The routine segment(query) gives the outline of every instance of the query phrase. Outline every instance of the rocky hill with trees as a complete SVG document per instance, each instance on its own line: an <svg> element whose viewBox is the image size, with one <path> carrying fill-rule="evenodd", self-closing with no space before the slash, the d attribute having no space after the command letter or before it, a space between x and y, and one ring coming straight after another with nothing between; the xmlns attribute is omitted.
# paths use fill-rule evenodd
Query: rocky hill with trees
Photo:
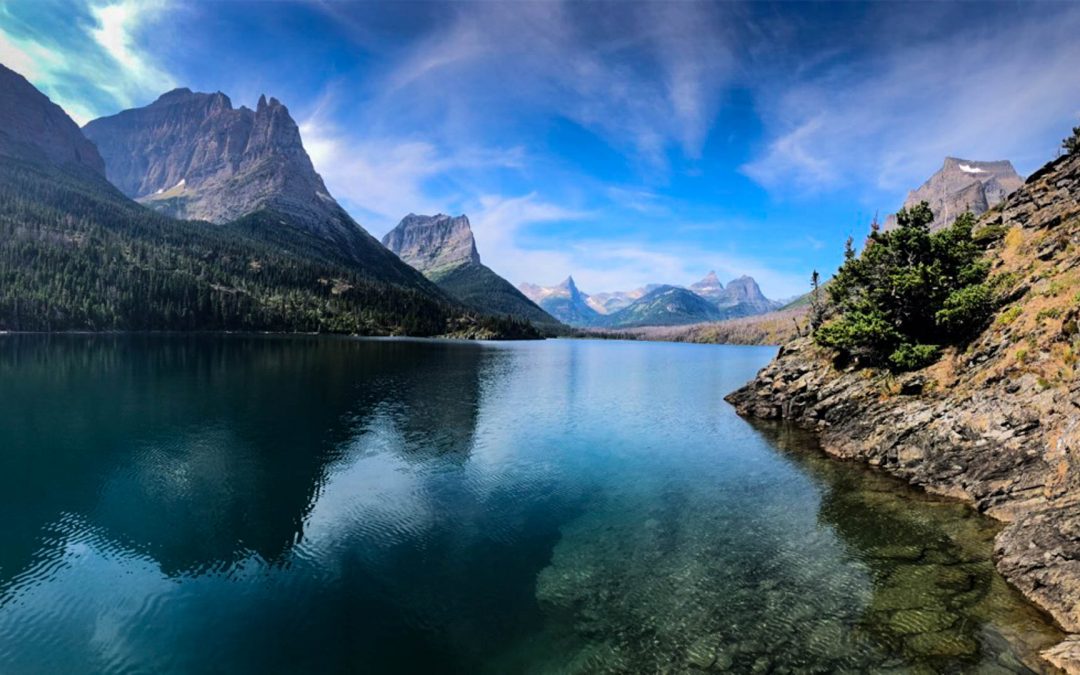
<svg viewBox="0 0 1080 675"><path fill-rule="evenodd" d="M896 230L872 233L861 256L851 251L828 292L833 304L816 316L814 333L786 343L775 360L728 400L746 417L792 423L819 431L824 450L837 457L861 461L902 477L929 491L962 499L1006 524L996 540L995 563L1004 576L1073 635L1043 655L1052 663L1071 672L1080 672L1080 521L1080 381L1077 377L1080 339L1080 129L1064 143L1068 153L1033 174L1022 187L979 219L964 215L944 231L931 232L929 206L918 205L901 213Z"/></svg>

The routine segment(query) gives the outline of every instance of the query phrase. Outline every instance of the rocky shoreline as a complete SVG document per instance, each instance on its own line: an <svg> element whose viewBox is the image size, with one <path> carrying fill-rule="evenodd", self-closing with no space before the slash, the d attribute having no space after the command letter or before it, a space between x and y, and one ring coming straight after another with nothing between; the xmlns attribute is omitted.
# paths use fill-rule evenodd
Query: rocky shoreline
<svg viewBox="0 0 1080 675"><path fill-rule="evenodd" d="M841 368L807 337L784 344L777 357L752 382L726 397L743 416L789 422L818 432L823 450L835 457L860 461L898 476L927 491L968 501L983 513L1007 523L995 541L995 564L1003 576L1072 635L1042 655L1065 672L1080 673L1080 383L1076 375L1080 298L1080 155L1057 159L1028 179L1027 184L980 220L979 228L994 237L987 254L1005 289L1005 301L984 332L964 348L951 350L932 367L898 376L871 369Z"/></svg>

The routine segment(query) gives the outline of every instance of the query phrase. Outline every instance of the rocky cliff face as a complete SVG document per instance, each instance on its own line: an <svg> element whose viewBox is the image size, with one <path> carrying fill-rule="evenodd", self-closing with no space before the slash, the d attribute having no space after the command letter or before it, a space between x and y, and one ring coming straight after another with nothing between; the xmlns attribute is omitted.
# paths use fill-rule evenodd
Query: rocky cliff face
<svg viewBox="0 0 1080 675"><path fill-rule="evenodd" d="M557 332L561 327L558 321L492 270L482 264L468 218L464 214L454 218L443 214L432 216L409 214L392 230L383 237L383 244L405 262L422 273L451 296L471 308L489 315L507 315L528 320L547 332Z"/></svg>
<svg viewBox="0 0 1080 675"><path fill-rule="evenodd" d="M460 265L470 264L480 265L480 259L468 219L465 215L454 217L442 214L431 216L409 214L392 230L384 236L382 243L406 262L429 277L436 279L440 275Z"/></svg>
<svg viewBox="0 0 1080 675"><path fill-rule="evenodd" d="M166 93L150 105L92 121L82 129L103 155L107 177L128 196L175 217L225 223L262 209L270 209L289 217L295 224L347 246L367 246L369 237L341 208L330 195L302 145L299 129L287 110L277 99L261 97L255 110L244 107L234 108L225 93L197 93L185 88Z"/></svg>
<svg viewBox="0 0 1080 675"><path fill-rule="evenodd" d="M835 456L863 461L900 476L928 490L970 501L981 511L1008 523L996 540L996 564L1004 576L1072 633L1080 633L1080 380L1077 376L1080 324L1080 154L1053 161L979 221L982 228L1002 235L988 252L994 272L1008 288L1007 299L982 334L964 349L953 349L936 365L897 377L870 370L836 370L828 355L804 338L788 343L756 379L727 398L745 416L785 420L819 431L825 450ZM1071 672L1080 672L1080 638L1073 637L1045 654L1050 661Z"/></svg>
<svg viewBox="0 0 1080 675"><path fill-rule="evenodd" d="M725 318L735 318L767 313L779 308L780 304L765 297L757 283L753 278L745 275L729 282L714 301L718 308L721 309Z"/></svg>
<svg viewBox="0 0 1080 675"><path fill-rule="evenodd" d="M914 206L923 201L928 201L935 216L932 229L940 229L949 225L961 214L969 210L979 216L999 203L1023 184L1023 180L1009 161L976 161L947 157L941 169L917 189L910 192L902 205L906 208ZM885 225L887 229L897 226L895 215L889 215Z"/></svg>
<svg viewBox="0 0 1080 675"><path fill-rule="evenodd" d="M104 163L94 144L87 140L77 126L60 107L53 103L18 73L0 65L0 118L6 122L0 129L0 154L30 161L44 161L54 165L89 171L102 176L105 172Z"/></svg>

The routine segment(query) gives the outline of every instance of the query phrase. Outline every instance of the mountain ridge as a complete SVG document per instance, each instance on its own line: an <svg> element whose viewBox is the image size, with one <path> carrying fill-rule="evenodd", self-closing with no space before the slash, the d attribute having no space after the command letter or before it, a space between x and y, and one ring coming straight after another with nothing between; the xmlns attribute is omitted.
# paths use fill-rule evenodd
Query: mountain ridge
<svg viewBox="0 0 1080 675"><path fill-rule="evenodd" d="M7 156L32 161L43 161L67 168L75 167L105 177L105 164L96 146L84 137L78 126L61 108L40 92L22 75L0 64L0 118L6 122L0 129L0 151Z"/></svg>
<svg viewBox="0 0 1080 675"><path fill-rule="evenodd" d="M507 281L482 263L469 220L464 214L454 217L443 214L428 216L410 213L382 238L383 245L450 295L472 309L491 314L512 316L530 321L549 330L565 329L560 322Z"/></svg>
<svg viewBox="0 0 1080 675"><path fill-rule="evenodd" d="M602 321L602 316L589 302L589 296L579 290L571 274L564 281L553 287L544 287L523 282L517 286L518 290L549 314L565 324L576 327L585 327L599 325Z"/></svg>
<svg viewBox="0 0 1080 675"><path fill-rule="evenodd" d="M299 128L281 101L261 95L255 110L242 106L237 109L223 92L203 93L180 87L162 95L151 104L93 120L83 127L84 134L96 144L105 162L106 176L127 196L170 216L222 224L266 208L280 212L318 235L331 239L361 259L371 254L362 250L377 242L334 201L303 146Z"/></svg>
<svg viewBox="0 0 1080 675"><path fill-rule="evenodd" d="M937 230L946 227L964 212L969 210L976 215L983 214L1025 183L1009 160L979 161L947 156L941 168L917 188L909 192L903 204L903 208L910 208L924 201L928 202L935 216L930 228ZM891 229L897 226L896 215L891 213L885 221L885 229Z"/></svg>
<svg viewBox="0 0 1080 675"><path fill-rule="evenodd" d="M556 287L544 287L524 282L517 287L532 300L565 323L582 328L611 328L684 325L751 316L779 309L779 304L766 298L753 278L745 275L732 280L726 287L719 280L714 271L710 271L705 277L688 288L671 284L648 284L632 291L586 294L578 289L571 276ZM665 303L657 303L657 297L648 297L662 289L670 301L670 310L664 315ZM694 298L702 300L705 304L697 302Z"/></svg>
<svg viewBox="0 0 1080 675"><path fill-rule="evenodd" d="M106 179L106 171L81 150L94 147L69 117L22 77L0 64L0 79L16 84L0 94L0 129L20 129L20 110L44 111L55 118L39 137L28 133L19 144L0 142L0 331L119 330L246 330L288 332L535 337L529 326L474 316L376 242L373 254L391 262L389 269L358 262L351 252L274 210L261 208L236 220L220 224L175 219L132 201Z"/></svg>

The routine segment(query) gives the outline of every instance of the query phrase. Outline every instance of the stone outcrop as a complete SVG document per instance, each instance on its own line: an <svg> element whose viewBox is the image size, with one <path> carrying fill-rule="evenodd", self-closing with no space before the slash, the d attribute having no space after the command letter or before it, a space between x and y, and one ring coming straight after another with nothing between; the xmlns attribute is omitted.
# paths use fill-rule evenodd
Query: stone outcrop
<svg viewBox="0 0 1080 675"><path fill-rule="evenodd" d="M463 264L480 264L480 259L469 221L465 215L454 217L442 214L431 216L416 215L410 213L392 230L383 237L382 243L407 263L432 278Z"/></svg>
<svg viewBox="0 0 1080 675"><path fill-rule="evenodd" d="M62 109L34 87L20 74L0 64L0 118L6 121L0 129L0 154L30 161L43 161L58 166L90 171L99 175L105 175L104 163L96 147L84 137L79 128Z"/></svg>
<svg viewBox="0 0 1080 675"><path fill-rule="evenodd" d="M942 167L921 186L909 193L903 205L906 209L927 200L936 217L931 226L933 230L949 226L961 214L968 211L980 216L1023 185L1023 179L1008 160L992 161L976 161L947 157ZM889 229L896 226L896 215L889 215L884 228Z"/></svg>
<svg viewBox="0 0 1080 675"><path fill-rule="evenodd" d="M803 337L784 345L776 358L751 383L727 397L743 416L783 420L818 431L825 451L837 457L861 461L893 473L929 491L969 501L979 510L1007 523L996 541L996 566L1007 579L1071 633L1080 633L1080 381L1077 377L1080 327L1080 154L1057 159L1029 178L1027 183L981 219L976 232L996 241L987 252L993 274L1005 289L1005 302L978 337L965 347L949 350L939 362L922 370L897 376L872 370L838 369L828 354ZM1044 655L1069 672L1080 672L1080 641L1072 637Z"/></svg>

